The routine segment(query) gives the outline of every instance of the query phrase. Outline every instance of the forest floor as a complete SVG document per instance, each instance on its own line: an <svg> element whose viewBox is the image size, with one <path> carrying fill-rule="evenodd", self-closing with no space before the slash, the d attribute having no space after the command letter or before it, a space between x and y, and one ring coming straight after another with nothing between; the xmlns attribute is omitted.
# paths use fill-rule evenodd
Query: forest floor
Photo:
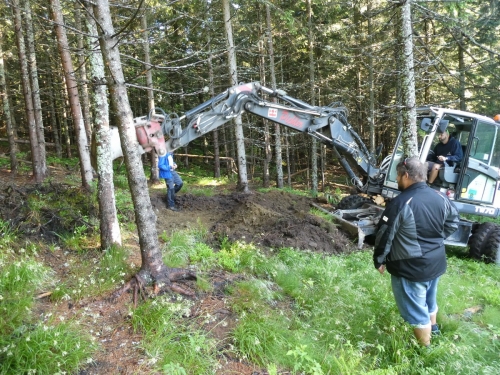
<svg viewBox="0 0 500 375"><path fill-rule="evenodd" d="M151 201L157 216L157 227L159 235L164 231L168 234L194 227L206 227L215 250L221 238L251 242L263 249L289 247L320 252L327 254L338 254L353 251L354 240L330 223L309 213L314 199L275 190L263 193L254 190L248 194L235 192L210 196L197 196L181 191L176 198L180 212L168 210L165 203L165 188L150 189ZM101 347L91 366L80 371L78 375L109 374L155 374L148 363L148 358L140 347L141 335L133 331L130 321L130 312L132 308L132 294L128 293L115 302L108 302L109 295L84 299L76 303L60 302L56 305L48 299L39 299L37 305L37 314L51 312L62 320L76 319L90 328L90 332L96 337ZM195 291L194 304L191 313L191 318L211 315L214 319L202 326L217 341L221 353L218 374L243 374L248 375L267 374L266 370L259 368L231 354L231 332L237 323L237 316L232 312L222 288L244 276L217 271L208 276L214 288L209 292L196 291L194 285L185 285ZM68 249L44 250L38 255L41 261L53 269L62 282L71 275L67 264L77 265L83 255ZM27 176L12 177L8 171L0 170L0 206L5 199L9 199L9 207L13 207L12 198L23 199L23 190L32 185ZM134 237L123 244L132 249L129 261L139 267L141 262L138 238ZM0 207L0 217L13 217L17 211L10 209L8 213ZM87 257L98 257L94 252ZM323 205L331 210L331 206Z"/></svg>

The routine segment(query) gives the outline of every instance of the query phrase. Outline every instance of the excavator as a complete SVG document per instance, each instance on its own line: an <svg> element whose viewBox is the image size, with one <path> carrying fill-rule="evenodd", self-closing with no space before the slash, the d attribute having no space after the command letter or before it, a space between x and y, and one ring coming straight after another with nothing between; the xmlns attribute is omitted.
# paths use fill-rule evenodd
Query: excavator
<svg viewBox="0 0 500 375"><path fill-rule="evenodd" d="M145 151L154 148L159 155L171 152L216 129L244 112L269 120L313 137L330 148L358 193L343 198L331 213L344 229L358 236L358 246L362 247L365 238L375 233L378 220L383 210L382 204L400 194L396 180L396 166L404 158L401 129L398 135L393 150L377 165L382 145L372 154L347 119L347 110L343 105L314 106L288 95L285 91L270 89L257 82L251 82L234 86L181 115L167 114L162 109L155 109L147 115L134 120L138 125L138 143ZM500 264L500 227L492 221L500 215L499 173L500 169L500 124L485 116L464 111L429 106L417 109L419 149L419 159L425 163L432 153L439 132L447 131L460 142L464 157L459 163L444 166L432 186L448 196L454 203L461 215L459 229L445 240L445 244L464 247L468 246L470 257L488 262ZM154 125L152 135L144 137L144 129L150 128L150 123ZM157 125L167 139L163 144ZM150 140L151 136L155 138L154 145Z"/></svg>

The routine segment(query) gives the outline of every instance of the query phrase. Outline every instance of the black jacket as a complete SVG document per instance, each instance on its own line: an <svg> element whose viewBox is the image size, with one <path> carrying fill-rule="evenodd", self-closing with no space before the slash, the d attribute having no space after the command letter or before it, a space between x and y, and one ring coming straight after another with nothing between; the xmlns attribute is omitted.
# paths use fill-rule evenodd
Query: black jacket
<svg viewBox="0 0 500 375"><path fill-rule="evenodd" d="M440 164L444 163L437 159L437 157L442 155L447 157L447 164L451 166L454 162L459 163L463 158L463 152L462 147L459 141L452 137L451 136L446 144L442 144L441 142L437 143L433 150L434 154L429 160Z"/></svg>
<svg viewBox="0 0 500 375"><path fill-rule="evenodd" d="M432 280L446 272L446 260L444 239L453 233L458 228L459 214L453 203L443 194L427 186L426 182L419 182L411 185L387 205L378 224L378 228L373 259L375 268L379 268L382 264L386 264L387 271L392 275L405 278L411 281L422 282Z"/></svg>

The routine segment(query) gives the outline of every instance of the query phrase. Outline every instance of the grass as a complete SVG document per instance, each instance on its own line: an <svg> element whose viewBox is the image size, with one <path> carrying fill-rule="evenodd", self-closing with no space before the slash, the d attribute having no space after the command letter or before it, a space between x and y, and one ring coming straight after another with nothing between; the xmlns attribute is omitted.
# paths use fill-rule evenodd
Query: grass
<svg viewBox="0 0 500 375"><path fill-rule="evenodd" d="M186 317L190 316L191 302L182 299L174 300L164 296L142 303L132 314L132 324L135 330L143 334L144 338L141 345L149 358L149 364L154 368L166 374L205 374L214 373L217 364L216 341L208 337L207 333L199 328L200 323L195 320L191 320L186 324Z"/></svg>
<svg viewBox="0 0 500 375"><path fill-rule="evenodd" d="M220 252L214 253L205 245L200 246L212 267L219 267L229 272L246 275L246 279L230 286L227 291L232 311L239 315L238 324L233 333L234 346L240 356L269 369L284 370L307 374L492 374L500 371L498 356L500 349L500 277L497 267L464 259L459 256L450 255L448 272L441 278L438 299L440 307L438 318L442 328L443 335L435 339L431 350L423 351L414 340L411 327L407 326L399 316L391 292L389 275L379 275L373 268L370 251L358 252L349 255L332 257L285 248L273 255L264 256L257 247L243 243L223 241ZM178 252L184 247L186 255L176 255L195 266L205 261L197 251L187 250L197 243L189 233L180 233L171 240L179 245ZM181 240L182 235L190 238Z"/></svg>
<svg viewBox="0 0 500 375"><path fill-rule="evenodd" d="M41 288L50 286L54 282L53 273L40 263L28 257L15 257L2 251L0 258L0 374L59 374L76 371L89 361L96 348L92 338L71 322L55 324L49 320L41 320L33 316L32 310L35 304L35 292Z"/></svg>
<svg viewBox="0 0 500 375"><path fill-rule="evenodd" d="M237 318L229 344L217 342L205 328L210 316L191 317L192 301L165 295L140 303L137 309L130 311L130 325L143 337L139 344L147 357L149 368L164 374L215 374L220 358L228 351L275 374L288 371L295 374L409 374L500 374L500 275L498 267L465 259L465 249L450 249L448 272L441 278L438 299L442 335L433 340L432 349L424 351L415 343L411 330L399 317L390 288L389 275L381 275L373 269L370 251L359 251L348 255L330 256L287 248L265 253L255 245L223 239L217 252L206 244L207 230L199 224L187 231L161 235L164 262L171 267L191 267L197 270L199 291L211 290L207 275L214 270L239 275L224 291L228 306ZM64 199L56 199L41 192L30 198L29 205L33 224L45 224L44 214L48 207L58 211L59 226L64 229L57 245L27 242L10 222L0 220L0 374L35 373L50 374L75 373L89 364L98 347L86 328L75 321L57 321L49 314L35 315L37 292L52 290L51 301L56 305L68 301L75 302L108 294L137 270L128 263L129 249L118 247L102 252L95 249L97 227L90 210L79 211L80 206L91 208L85 199L76 199L72 189ZM125 177L115 176L117 205L124 238L136 229L133 222L134 213ZM45 250L66 260L67 277L60 281L41 263L38 254ZM194 180L186 184L187 191L194 194L211 195L213 185L223 183L203 176L196 188ZM81 218L75 217L74 212L84 212Z"/></svg>
<svg viewBox="0 0 500 375"><path fill-rule="evenodd" d="M98 296L115 289L120 284L132 276L133 270L127 261L129 252L124 248L115 246L103 253L97 252L87 254L87 258L79 257L68 257L68 277L66 281L59 283L54 289L51 299L56 302L61 300L68 301L77 302L90 296Z"/></svg>
<svg viewBox="0 0 500 375"><path fill-rule="evenodd" d="M200 274L216 269L244 275L244 279L229 286L226 292L231 309L238 317L238 323L232 333L233 351L239 356L272 371L291 371L297 374L491 374L500 372L498 357L500 350L500 278L497 267L450 255L448 272L441 279L438 298L440 309L438 316L443 334L434 340L432 349L424 352L414 341L411 330L400 318L393 299L388 275L379 275L373 268L369 251L342 256L331 256L285 248L266 256L255 246L242 243L223 241L220 251L215 251L202 242L206 233L201 227L168 236L163 234L165 259L170 266L189 266L197 268ZM144 336L140 343L148 358L148 365L159 371L171 374L206 374L215 372L218 361L217 343L202 328L203 322L189 317L192 302L163 296L143 302L131 315L133 328ZM2 323L10 328L8 336L2 336L4 359L26 357L23 363L10 361L4 373L22 368L26 372L35 365L22 351L31 351L34 344L53 357L43 365L58 363L65 369L83 367L95 348L86 333L71 325L52 325L60 331L57 339L43 331L44 323L33 321L29 327L22 315L10 313L6 316L20 316L19 320ZM66 292L79 287L80 292L68 293L65 298L77 299L104 293L132 273L126 265L127 253L118 247L102 256L97 266L91 261L70 268L90 276L85 278L74 275L75 285L66 285ZM18 285L18 289L9 289L10 296L23 290L32 296L33 287L50 278L45 270L27 257L19 271L32 286ZM33 297L23 300L17 296L15 306L25 312L33 307ZM6 305L7 285L17 285L12 282L2 281L2 306L13 312L14 305ZM56 351L46 343L65 339L65 347ZM16 344L14 353L7 342L14 335L25 338ZM13 279L17 277L4 260L2 271ZM81 353L64 349L74 346L83 347ZM57 373L61 368L41 368L48 373ZM95 287L97 279L105 284ZM205 282L202 275L199 287ZM28 333L30 342L25 344Z"/></svg>

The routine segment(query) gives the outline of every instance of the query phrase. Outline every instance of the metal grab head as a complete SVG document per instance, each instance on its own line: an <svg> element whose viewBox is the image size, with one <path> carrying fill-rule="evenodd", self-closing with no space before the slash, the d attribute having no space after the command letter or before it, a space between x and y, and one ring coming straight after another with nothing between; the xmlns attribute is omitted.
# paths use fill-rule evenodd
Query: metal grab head
<svg viewBox="0 0 500 375"><path fill-rule="evenodd" d="M164 156L167 151L165 141L161 127L161 121L163 121L163 118L159 116L153 116L150 118L142 117L134 119L136 130L137 139L140 145L144 149L145 153L154 149L156 153L160 156Z"/></svg>

